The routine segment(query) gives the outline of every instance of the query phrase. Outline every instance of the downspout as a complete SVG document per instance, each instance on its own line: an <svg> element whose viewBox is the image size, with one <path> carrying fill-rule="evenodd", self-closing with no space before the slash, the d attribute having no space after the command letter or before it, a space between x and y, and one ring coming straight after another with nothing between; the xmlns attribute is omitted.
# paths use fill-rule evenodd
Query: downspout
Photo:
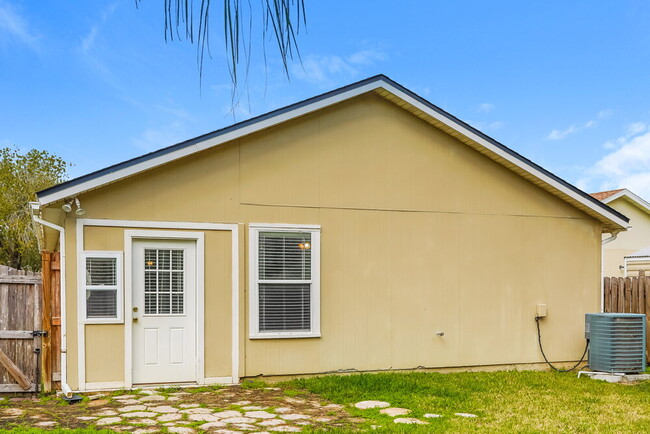
<svg viewBox="0 0 650 434"><path fill-rule="evenodd" d="M605 276L604 265L604 245L616 239L621 230L611 231L611 236L603 240L602 239L601 252L601 278L600 285L601 289L600 300L600 312L604 314L604 307L605 303L604 294L604 280Z"/></svg>
<svg viewBox="0 0 650 434"><path fill-rule="evenodd" d="M66 313L66 265L65 232L64 227L52 223L44 220L32 214L33 220L36 222L60 232L60 237L59 241L60 247L60 264L61 270L60 274L61 308L61 387L63 392L66 397L72 397L72 390L67 383L67 345L66 332L67 328ZM34 206L31 211L35 211Z"/></svg>

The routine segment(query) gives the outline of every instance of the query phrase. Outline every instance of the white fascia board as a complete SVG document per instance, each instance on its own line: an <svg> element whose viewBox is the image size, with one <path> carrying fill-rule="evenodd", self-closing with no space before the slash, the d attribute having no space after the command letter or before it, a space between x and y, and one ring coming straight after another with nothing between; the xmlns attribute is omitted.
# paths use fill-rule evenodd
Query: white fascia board
<svg viewBox="0 0 650 434"><path fill-rule="evenodd" d="M523 161L516 158L468 129L464 126L440 114L402 91L385 82L382 86L388 91L393 94L442 123L455 130L502 158L521 168L546 183L569 196L596 212L624 228L628 227L628 223L616 216L601 209L594 204L574 192L559 182Z"/></svg>
<svg viewBox="0 0 650 434"><path fill-rule="evenodd" d="M132 166L118 170L56 192L39 197L39 204L43 206L66 198L75 196L84 192L156 167L172 161L219 145L279 124L362 94L387 85L382 79L367 84L297 108L260 121L237 130L220 135L163 155L146 160Z"/></svg>
<svg viewBox="0 0 650 434"><path fill-rule="evenodd" d="M626 198L644 211L650 214L650 203L649 203L629 190L624 189L619 192L602 200L603 203L607 204L613 201L622 197Z"/></svg>

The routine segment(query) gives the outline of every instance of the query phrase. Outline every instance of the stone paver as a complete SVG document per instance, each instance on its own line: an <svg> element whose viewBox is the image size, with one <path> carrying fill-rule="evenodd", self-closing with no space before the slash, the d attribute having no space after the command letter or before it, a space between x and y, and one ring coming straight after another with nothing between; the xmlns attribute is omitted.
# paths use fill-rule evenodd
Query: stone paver
<svg viewBox="0 0 650 434"><path fill-rule="evenodd" d="M106 409L99 412L93 413L97 416L114 416L118 414L119 413L114 410L110 409Z"/></svg>
<svg viewBox="0 0 650 434"><path fill-rule="evenodd" d="M77 416L76 419L84 421L94 420L98 418L94 416Z"/></svg>
<svg viewBox="0 0 650 434"><path fill-rule="evenodd" d="M241 408L244 410L250 411L255 410L262 410L266 408L267 407L263 407L255 405L248 405Z"/></svg>
<svg viewBox="0 0 650 434"><path fill-rule="evenodd" d="M277 416L266 411L249 411L245 413L245 416L248 417L260 419L269 419L274 418Z"/></svg>
<svg viewBox="0 0 650 434"><path fill-rule="evenodd" d="M213 428L217 428L226 427L227 425L228 424L218 421L213 421L215 422L210 422L200 425L199 428L203 430L208 430Z"/></svg>
<svg viewBox="0 0 650 434"><path fill-rule="evenodd" d="M428 422L422 421L418 419L414 418L395 418L397 419L393 419L394 423L407 424L428 424Z"/></svg>
<svg viewBox="0 0 650 434"><path fill-rule="evenodd" d="M230 418L226 418L221 420L222 422L227 423L237 424L238 423L255 423L256 420L252 418L244 417L232 417Z"/></svg>
<svg viewBox="0 0 650 434"><path fill-rule="evenodd" d="M128 394L124 395L120 395L112 398L118 400L131 399L136 397L136 395L131 394Z"/></svg>
<svg viewBox="0 0 650 434"><path fill-rule="evenodd" d="M286 396L285 401L288 402L296 404L302 404L306 403L306 401L305 399L297 398L287 397Z"/></svg>
<svg viewBox="0 0 650 434"><path fill-rule="evenodd" d="M200 407L200 405L198 404L180 404L179 407L185 409L189 408L193 408Z"/></svg>
<svg viewBox="0 0 650 434"><path fill-rule="evenodd" d="M179 413L188 414L203 414L212 413L213 410L206 408L200 408L196 407L198 408L193 408L181 410L179 410Z"/></svg>
<svg viewBox="0 0 650 434"><path fill-rule="evenodd" d="M237 430L250 431L254 431L258 429L256 426L248 424L235 424L235 428L239 429Z"/></svg>
<svg viewBox="0 0 650 434"><path fill-rule="evenodd" d="M119 408L118 407L118 411L123 413L127 412L138 411L143 411L147 409L148 408L144 405L129 405L131 406L127 406Z"/></svg>
<svg viewBox="0 0 650 434"><path fill-rule="evenodd" d="M245 400L243 401L239 401L234 403L234 405L243 406L250 405L251 403L251 401Z"/></svg>
<svg viewBox="0 0 650 434"><path fill-rule="evenodd" d="M158 416L158 414L154 412L148 411L137 411L135 412L124 413L123 412L122 417L129 418L147 418L151 417Z"/></svg>
<svg viewBox="0 0 650 434"><path fill-rule="evenodd" d="M158 429L154 428L140 428L133 431L133 434L145 434L154 433L158 432Z"/></svg>
<svg viewBox="0 0 650 434"><path fill-rule="evenodd" d="M43 422L38 422L33 425L41 427L46 427L53 426L57 424L57 422L53 421L41 421Z"/></svg>
<svg viewBox="0 0 650 434"><path fill-rule="evenodd" d="M284 425L286 422L282 420L278 419L268 419L258 423L258 425L263 426L271 426Z"/></svg>
<svg viewBox="0 0 650 434"><path fill-rule="evenodd" d="M154 395L158 394L158 392L154 390L148 389L139 390L142 395Z"/></svg>
<svg viewBox="0 0 650 434"><path fill-rule="evenodd" d="M388 402L371 400L366 400L368 401L364 401L358 402L354 404L356 408L361 409L382 408L389 407L390 405Z"/></svg>
<svg viewBox="0 0 650 434"><path fill-rule="evenodd" d="M331 420L331 418L327 417L317 417L312 420L316 422L321 422L325 423L326 422L330 422Z"/></svg>
<svg viewBox="0 0 650 434"><path fill-rule="evenodd" d="M425 413L423 417L428 418L439 418L443 416L439 414L427 413L426 415Z"/></svg>
<svg viewBox="0 0 650 434"><path fill-rule="evenodd" d="M279 407L274 410L276 414L277 413L281 414L284 413L289 413L294 411L293 409L284 407Z"/></svg>
<svg viewBox="0 0 650 434"><path fill-rule="evenodd" d="M166 399L169 401L179 401L181 398L175 396L171 396Z"/></svg>
<svg viewBox="0 0 650 434"><path fill-rule="evenodd" d="M405 415L411 412L411 410L403 408L399 408L391 407L389 408L385 408L381 410L380 411L381 414L385 414L390 416L392 417Z"/></svg>
<svg viewBox="0 0 650 434"><path fill-rule="evenodd" d="M310 416L302 414L297 414L293 413L295 414L285 414L278 416L281 418L285 420L293 420L308 419L311 417Z"/></svg>
<svg viewBox="0 0 650 434"><path fill-rule="evenodd" d="M226 411L225 411L214 413L214 416L221 418L227 418L238 417L242 416L242 413L238 411L232 410L228 410Z"/></svg>
<svg viewBox="0 0 650 434"><path fill-rule="evenodd" d="M158 413L178 413L179 409L176 408L171 406L149 406L147 407L149 411L154 411Z"/></svg>
<svg viewBox="0 0 650 434"><path fill-rule="evenodd" d="M106 418L100 419L95 422L95 424L99 426L103 426L121 422L122 419L119 417L108 417Z"/></svg>
<svg viewBox="0 0 650 434"><path fill-rule="evenodd" d="M169 427L167 431L172 433L179 434L192 434L196 432L193 428L185 427Z"/></svg>
<svg viewBox="0 0 650 434"><path fill-rule="evenodd" d="M461 417L470 418L476 418L477 416L478 415L467 413L456 413L454 414Z"/></svg>
<svg viewBox="0 0 650 434"><path fill-rule="evenodd" d="M339 410L343 409L343 405L337 404L329 404L327 405L326 405L322 408L334 410Z"/></svg>
<svg viewBox="0 0 650 434"><path fill-rule="evenodd" d="M169 422L178 420L182 419L183 415L176 413L177 414L171 413L169 414L164 414L158 417L157 420L163 422Z"/></svg>
<svg viewBox="0 0 650 434"><path fill-rule="evenodd" d="M215 422L220 420L221 419L212 414L190 414L187 418L193 421Z"/></svg>
<svg viewBox="0 0 650 434"><path fill-rule="evenodd" d="M20 416L24 414L25 412L24 410L16 408L7 408L2 411L3 414L10 416Z"/></svg>
<svg viewBox="0 0 650 434"><path fill-rule="evenodd" d="M125 399L121 400L118 400L119 403L123 405L135 405L140 404L140 401L137 399Z"/></svg>
<svg viewBox="0 0 650 434"><path fill-rule="evenodd" d="M142 402L159 401L163 401L167 399L163 396L159 395L150 395L140 398L141 403Z"/></svg>
<svg viewBox="0 0 650 434"><path fill-rule="evenodd" d="M137 419L130 421L135 424L152 425L157 425L158 422L152 419L146 418L142 418L144 419Z"/></svg>

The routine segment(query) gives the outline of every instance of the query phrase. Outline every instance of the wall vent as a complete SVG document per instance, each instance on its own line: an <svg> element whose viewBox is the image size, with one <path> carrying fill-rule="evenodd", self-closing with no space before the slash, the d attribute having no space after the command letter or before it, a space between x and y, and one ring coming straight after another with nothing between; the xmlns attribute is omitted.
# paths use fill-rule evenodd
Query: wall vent
<svg viewBox="0 0 650 434"><path fill-rule="evenodd" d="M645 371L646 367L646 318L645 314L617 313L596 313L592 314L586 314L585 337L590 340L588 360L590 369L595 371L617 373L637 373Z"/></svg>

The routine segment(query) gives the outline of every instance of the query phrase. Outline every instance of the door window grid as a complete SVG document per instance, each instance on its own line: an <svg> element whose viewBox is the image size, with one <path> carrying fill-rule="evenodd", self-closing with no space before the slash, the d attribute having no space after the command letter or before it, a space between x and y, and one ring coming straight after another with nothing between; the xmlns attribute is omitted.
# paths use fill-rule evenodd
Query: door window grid
<svg viewBox="0 0 650 434"><path fill-rule="evenodd" d="M144 279L145 315L184 314L184 249L145 249L144 256L144 262L145 274Z"/></svg>

